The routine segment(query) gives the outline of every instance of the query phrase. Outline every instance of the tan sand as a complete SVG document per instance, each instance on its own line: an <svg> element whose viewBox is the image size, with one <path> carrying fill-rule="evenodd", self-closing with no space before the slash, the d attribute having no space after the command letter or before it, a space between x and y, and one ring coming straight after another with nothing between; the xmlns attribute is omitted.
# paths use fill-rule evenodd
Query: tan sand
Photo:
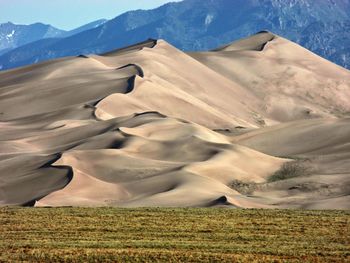
<svg viewBox="0 0 350 263"><path fill-rule="evenodd" d="M350 123L347 115L350 110L350 73L287 40L267 32L262 33L208 52L185 54L164 41L151 40L129 47L104 54L60 59L8 71L0 72L0 205L73 206L116 206L129 207L152 206L223 206L261 208L349 209L350 187L350 136ZM293 164L297 161L308 168L296 177L269 183L270 176L287 164Z"/></svg>
<svg viewBox="0 0 350 263"><path fill-rule="evenodd" d="M349 71L334 64L316 55L296 44L283 38L269 33L263 32L247 39L242 40L212 52L190 54L197 60L248 90L258 97L260 102L254 108L258 108L257 112L267 124L312 118L341 116L345 113L350 112L350 82Z"/></svg>

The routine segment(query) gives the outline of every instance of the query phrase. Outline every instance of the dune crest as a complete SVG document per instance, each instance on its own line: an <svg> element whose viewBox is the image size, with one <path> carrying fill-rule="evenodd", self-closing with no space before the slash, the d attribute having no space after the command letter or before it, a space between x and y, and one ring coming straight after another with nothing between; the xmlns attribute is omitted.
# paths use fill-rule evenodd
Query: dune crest
<svg viewBox="0 0 350 263"><path fill-rule="evenodd" d="M150 40L128 47L99 55L86 55L55 60L0 73L0 205L73 206L119 206L128 207L151 206L225 206L257 208L293 207L312 208L349 208L349 149L350 75L348 71L322 59L292 42L268 32L261 32L256 35L208 52L186 54L162 40Z"/></svg>

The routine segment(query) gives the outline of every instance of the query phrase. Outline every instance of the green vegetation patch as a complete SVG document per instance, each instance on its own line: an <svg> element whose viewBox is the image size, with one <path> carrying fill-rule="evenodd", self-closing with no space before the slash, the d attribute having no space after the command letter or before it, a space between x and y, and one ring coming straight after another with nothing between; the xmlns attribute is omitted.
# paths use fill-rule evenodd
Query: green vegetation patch
<svg viewBox="0 0 350 263"><path fill-rule="evenodd" d="M0 210L0 261L53 262L350 262L350 211L310 211L274 210L218 209L214 208L192 209L171 209L149 208L139 209L93 208L4 208Z"/></svg>

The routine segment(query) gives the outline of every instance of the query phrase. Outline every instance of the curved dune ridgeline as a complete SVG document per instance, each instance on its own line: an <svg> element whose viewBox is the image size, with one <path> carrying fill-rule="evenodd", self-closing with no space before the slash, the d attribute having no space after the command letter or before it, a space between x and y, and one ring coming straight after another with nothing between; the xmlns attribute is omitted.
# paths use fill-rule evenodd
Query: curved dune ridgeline
<svg viewBox="0 0 350 263"><path fill-rule="evenodd" d="M130 207L153 206L220 206L270 208L280 207L303 208L349 208L350 181L349 166L350 123L348 117L350 110L350 72L327 61L287 40L268 32L261 32L256 35L209 52L185 54L162 40L150 40L125 48L99 55L85 55L60 59L8 71L0 72L0 205L71 206L113 206Z"/></svg>

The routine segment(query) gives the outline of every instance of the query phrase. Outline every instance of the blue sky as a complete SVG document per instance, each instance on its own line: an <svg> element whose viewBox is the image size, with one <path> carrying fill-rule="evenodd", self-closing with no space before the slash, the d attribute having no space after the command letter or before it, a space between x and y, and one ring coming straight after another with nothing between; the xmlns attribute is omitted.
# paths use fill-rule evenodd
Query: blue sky
<svg viewBox="0 0 350 263"><path fill-rule="evenodd" d="M65 30L72 29L81 25L103 18L110 19L126 11L137 9L149 9L157 7L168 2L180 1L178 0L96 0L0 0L0 23L8 22L9 21L18 24L29 24L37 22L43 22Z"/></svg>

